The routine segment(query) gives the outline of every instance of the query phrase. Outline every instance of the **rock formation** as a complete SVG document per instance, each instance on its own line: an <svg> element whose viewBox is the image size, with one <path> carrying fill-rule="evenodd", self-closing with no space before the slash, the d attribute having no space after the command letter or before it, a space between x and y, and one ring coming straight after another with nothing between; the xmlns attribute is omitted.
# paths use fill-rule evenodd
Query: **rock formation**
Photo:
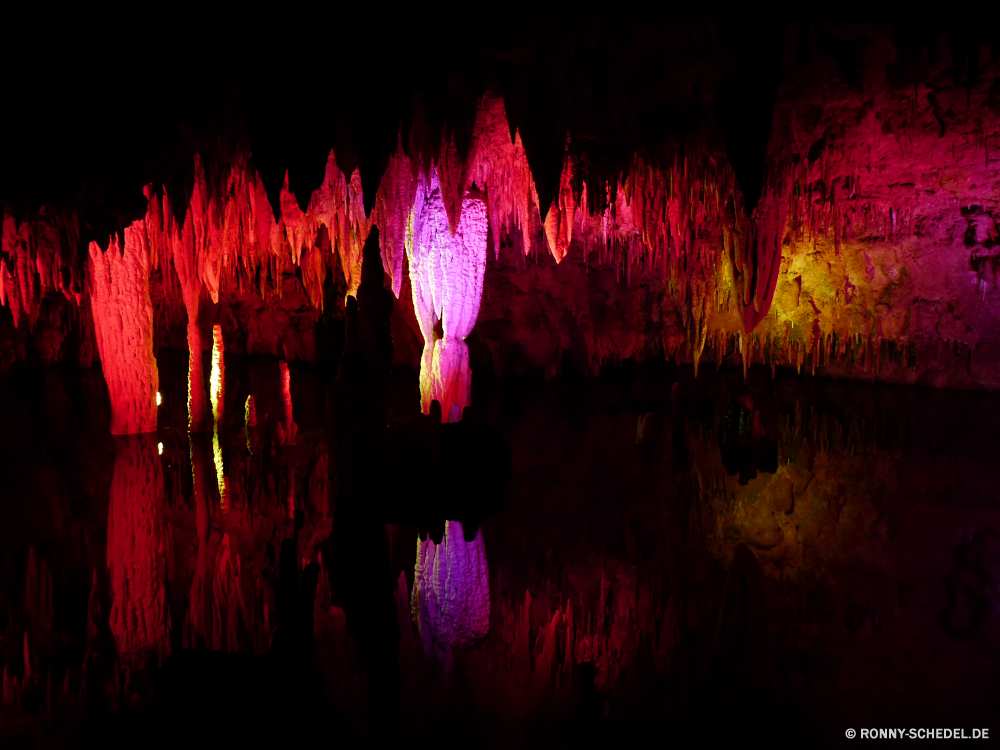
<svg viewBox="0 0 1000 750"><path fill-rule="evenodd" d="M298 428L293 419L293 409L290 388L290 373L286 362L280 361L279 368L282 393L283 413L283 420L277 424L277 444L284 446L294 446Z"/></svg>
<svg viewBox="0 0 1000 750"><path fill-rule="evenodd" d="M155 431L157 426L156 394L158 390L158 371L153 349L153 313L149 288L149 251L144 222L140 220L127 227L124 234L124 248L114 237L104 253L95 241L90 244L90 262L91 302L99 352L111 402L111 433L115 435L130 435Z"/></svg>
<svg viewBox="0 0 1000 750"><path fill-rule="evenodd" d="M164 207L158 211L159 200L147 190L149 201L148 222L152 221L154 225L164 217L170 222L169 229L163 228L163 237L169 240L173 265L180 285L181 295L187 316L187 337L189 357L188 378L188 431L194 433L204 432L207 425L207 409L202 360L202 340L198 317L203 283L201 268L204 264L204 256L199 254L199 250L204 251L204 243L196 244L193 211L193 204L188 210L188 217L180 228L172 219L166 194L163 198ZM201 172L200 158L196 164L196 172Z"/></svg>
<svg viewBox="0 0 1000 750"><path fill-rule="evenodd" d="M485 637L489 631L490 615L489 574L481 528L471 542L466 542L462 524L456 521L447 521L442 542L437 546L429 536L426 540L418 539L413 589L410 600L411 616L419 632L425 655L444 660L445 664L450 663L452 649L457 645L468 646Z"/></svg>
<svg viewBox="0 0 1000 750"><path fill-rule="evenodd" d="M217 424L223 420L225 405L225 368L224 355L225 347L223 339L221 325L216 324L213 329L212 367L210 381L211 391L212 411L214 420Z"/></svg>
<svg viewBox="0 0 1000 750"><path fill-rule="evenodd" d="M420 372L421 404L425 414L429 413L432 400L441 402L443 421L457 422L471 399L471 377L468 348L464 340L471 332L478 314L486 263L487 217L486 206L478 197L467 195L461 203L461 217L453 230L443 198L442 188L435 169L428 179L419 181L413 212L413 233L407 248L414 308L424 341ZM441 333L436 332L440 323Z"/></svg>
<svg viewBox="0 0 1000 750"><path fill-rule="evenodd" d="M149 659L170 654L170 624L166 594L166 567L164 529L162 514L164 483L155 435L130 435L115 438L115 459L108 515L108 543L107 554L111 600L110 625L119 656L126 665L141 666Z"/></svg>

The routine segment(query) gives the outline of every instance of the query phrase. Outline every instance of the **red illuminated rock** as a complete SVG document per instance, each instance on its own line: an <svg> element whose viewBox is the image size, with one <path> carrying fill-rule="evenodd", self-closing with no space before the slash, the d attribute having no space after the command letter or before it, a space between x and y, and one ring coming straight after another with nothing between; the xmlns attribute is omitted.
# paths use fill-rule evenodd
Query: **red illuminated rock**
<svg viewBox="0 0 1000 750"><path fill-rule="evenodd" d="M225 368L224 355L225 347L223 339L221 325L216 324L213 329L212 367L210 379L211 396L213 417L217 424L224 418L225 396Z"/></svg>
<svg viewBox="0 0 1000 750"><path fill-rule="evenodd" d="M164 484L155 435L129 435L115 439L115 462L111 482L108 522L108 542L107 555L111 600L110 627L120 659L127 665L140 666L150 659L170 654L170 623L166 593L166 568L164 531L162 512Z"/></svg>
<svg viewBox="0 0 1000 750"><path fill-rule="evenodd" d="M171 221L169 231L164 234L169 235L171 254L175 271L180 283L181 295L187 315L187 337L189 357L188 376L188 431L194 433L204 432L208 419L202 360L202 341L198 317L203 283L201 269L205 258L199 255L195 240L194 226L195 221L190 208L182 228ZM158 203L154 195L149 203L151 207ZM169 206L162 213L169 216ZM168 201L164 195L165 206Z"/></svg>
<svg viewBox="0 0 1000 750"><path fill-rule="evenodd" d="M129 435L156 431L157 422L158 369L153 350L153 312L149 288L149 254L144 222L137 221L125 228L123 248L114 236L107 251L102 252L95 241L90 244L91 303L99 352L111 403L111 432L115 435Z"/></svg>

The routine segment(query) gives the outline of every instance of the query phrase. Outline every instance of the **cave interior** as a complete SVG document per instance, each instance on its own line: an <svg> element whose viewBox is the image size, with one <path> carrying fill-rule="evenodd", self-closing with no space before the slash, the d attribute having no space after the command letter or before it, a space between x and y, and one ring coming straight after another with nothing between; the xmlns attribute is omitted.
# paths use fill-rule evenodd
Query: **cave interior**
<svg viewBox="0 0 1000 750"><path fill-rule="evenodd" d="M761 737L779 747L836 747L858 737L985 738L1000 713L1000 488L995 484L1000 425L1000 37L982 20L794 21L702 12L674 3L656 10L511 9L507 15L328 9L273 18L67 15L12 21L0 50L6 102L0 137L0 744L13 747L162 746L213 740L369 747L422 741L466 747L623 747Z"/></svg>

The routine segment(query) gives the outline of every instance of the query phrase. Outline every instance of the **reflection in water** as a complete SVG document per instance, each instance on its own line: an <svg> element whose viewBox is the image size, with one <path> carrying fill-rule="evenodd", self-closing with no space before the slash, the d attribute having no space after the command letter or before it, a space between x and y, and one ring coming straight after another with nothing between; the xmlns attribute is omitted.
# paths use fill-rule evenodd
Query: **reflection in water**
<svg viewBox="0 0 1000 750"><path fill-rule="evenodd" d="M164 532L162 513L164 483L155 433L116 437L114 467L111 482L108 528L107 564L110 576L111 602L110 626L120 656L128 665L142 665L152 656L161 657L170 653L170 625L166 595L168 536Z"/></svg>
<svg viewBox="0 0 1000 750"><path fill-rule="evenodd" d="M603 391L483 389L474 418L450 425L412 411L380 436L352 396L372 381L347 371L329 424L310 423L309 384L319 382L315 369L296 371L302 428L293 447L274 447L263 414L281 414L281 387L274 361L259 364L259 427L247 430L254 450L247 450L243 422L188 440L181 413L154 435L99 441L60 434L58 443L33 427L49 407L41 403L1 434L19 434L29 450L8 439L0 458L18 493L0 505L5 529L30 529L8 569L29 568L0 591L15 615L1 631L15 708L37 713L46 705L46 674L52 673L55 712L85 693L97 713L151 699L160 654L168 671L178 658L240 657L254 674L258 658L322 670L327 697L363 736L370 726L433 727L465 717L469 736L536 716L540 726L586 727L611 746L618 730L644 723L687 731L766 725L799 746L814 746L837 725L857 723L876 710L906 718L985 713L989 700L983 690L1000 650L1000 506L995 479L1000 400L980 394L889 394L867 387L810 391L795 377L744 384L739 370L730 381L710 373L656 383L600 381ZM130 679L104 667L115 651L102 642L109 629ZM77 656L61 645L78 641L89 649L86 683ZM92 546L108 518L107 570ZM219 459L230 479L228 513L220 508ZM164 364L162 385L184 384L185 370ZM290 682L278 682L259 700L269 706ZM82 474L61 485L52 481L74 464ZM58 467L38 445L72 458ZM90 507L100 507L101 523L86 519ZM65 487L96 487L92 498ZM41 588L52 591L53 604L42 606ZM43 559L53 583L41 586ZM378 449L363 454L358 435ZM587 740L567 729L566 743ZM116 698L95 705L105 689Z"/></svg>
<svg viewBox="0 0 1000 750"><path fill-rule="evenodd" d="M220 441L218 421L214 424L213 439L213 450L215 473L218 486L220 502L220 508L224 514L229 512L230 508L229 478L226 474L222 447Z"/></svg>
<svg viewBox="0 0 1000 750"><path fill-rule="evenodd" d="M210 611L208 545L210 515L207 458L207 448L203 435L189 434L193 485L191 494L194 505L195 527L197 549L195 557L193 576L190 590L189 605L183 635L183 644L185 648L208 648L211 629L208 617Z"/></svg>
<svg viewBox="0 0 1000 750"><path fill-rule="evenodd" d="M437 545L429 535L424 540L418 537L413 589L410 602L411 616L421 638L424 654L442 659L446 665L450 663L452 648L456 645L469 646L488 635L490 617L489 574L481 527L472 541L466 541L462 523L455 521L446 521L442 542Z"/></svg>
<svg viewBox="0 0 1000 750"><path fill-rule="evenodd" d="M187 436L182 415L163 415L160 434L110 440L98 397L24 384L0 401L1 535L13 550L0 560L0 603L13 613L1 627L4 704L38 715L48 712L47 675L52 675L54 712L85 704L95 715L161 698L157 658L183 646L165 665L196 665L170 689L185 694L207 674L274 675L261 665L292 665L279 679L256 681L245 711L267 714L296 685L346 712L351 731L368 738L389 726L419 741L439 741L443 726L475 744L586 744L627 745L636 726L683 738L753 730L792 746L820 746L874 716L910 721L981 720L996 708L991 686L1000 644L1000 507L994 460L1000 445L1000 400L993 396L827 383L771 373L676 370L660 365L572 384L483 386L459 423L447 423L435 401L425 417L417 407L418 382L391 374L390 295L381 286L380 256L367 246L364 279L348 310L347 342L335 382L321 368L298 367L293 384L273 361L245 363L260 378L241 378L239 357L231 361L233 396L248 404L238 425L219 420L212 436ZM286 415L293 385L301 424L294 445L278 447L269 427ZM162 358L164 394L186 382L186 363ZM130 677L117 673L105 632L107 621ZM107 517L107 582L100 579L103 525ZM71 643L88 648L85 675ZM328 387L330 415L316 404ZM100 436L86 433L91 411ZM321 672L322 689L307 674Z"/></svg>

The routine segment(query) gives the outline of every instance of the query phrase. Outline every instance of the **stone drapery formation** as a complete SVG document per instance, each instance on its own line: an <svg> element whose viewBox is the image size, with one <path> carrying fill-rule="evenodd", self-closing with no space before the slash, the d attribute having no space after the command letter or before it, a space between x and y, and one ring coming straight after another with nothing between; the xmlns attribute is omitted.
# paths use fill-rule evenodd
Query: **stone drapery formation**
<svg viewBox="0 0 1000 750"><path fill-rule="evenodd" d="M429 414L432 401L436 400L442 405L442 420L458 422L471 399L471 377L468 348L464 340L471 332L479 310L486 263L487 213L485 203L475 195L465 195L461 205L461 217L452 231L441 184L435 169L428 180L420 180L413 209L412 230L407 245L414 308L424 341L420 375L421 405L425 414ZM441 335L436 332L440 323Z"/></svg>
<svg viewBox="0 0 1000 750"><path fill-rule="evenodd" d="M197 221L195 213L200 201L193 199L182 228L172 221L168 230L163 230L163 239L168 239L174 268L179 282L182 298L187 316L187 337L189 357L188 378L188 430L192 433L200 433L206 429L208 419L202 360L202 339L198 319L203 280L205 241L196 242L195 227ZM150 215L148 219L155 228L164 216L170 217L168 200L164 195L164 208L161 212L157 199L148 188L147 195L150 201ZM196 174L201 174L200 158L196 163ZM199 240L204 232L199 233Z"/></svg>
<svg viewBox="0 0 1000 750"><path fill-rule="evenodd" d="M446 665L450 662L452 650L456 645L469 646L489 633L490 614L489 574L481 528L471 542L466 543L462 523L455 521L446 521L442 542L437 546L429 536L425 541L418 538L413 588L410 599L411 617L419 632L425 655L443 660Z"/></svg>
<svg viewBox="0 0 1000 750"><path fill-rule="evenodd" d="M150 256L144 221L139 220L124 230L124 248L112 237L108 250L103 253L97 243L90 244L90 278L91 300L98 347L111 402L111 434L126 435L154 432L157 426L156 395L159 386L157 365L153 350L153 312L149 290Z"/></svg>
<svg viewBox="0 0 1000 750"><path fill-rule="evenodd" d="M164 483L155 435L129 435L115 438L115 459L110 491L107 558L110 582L111 603L110 626L120 658L127 665L140 666L150 659L170 654L170 624L166 592L167 561L169 537L165 530L162 514Z"/></svg>

